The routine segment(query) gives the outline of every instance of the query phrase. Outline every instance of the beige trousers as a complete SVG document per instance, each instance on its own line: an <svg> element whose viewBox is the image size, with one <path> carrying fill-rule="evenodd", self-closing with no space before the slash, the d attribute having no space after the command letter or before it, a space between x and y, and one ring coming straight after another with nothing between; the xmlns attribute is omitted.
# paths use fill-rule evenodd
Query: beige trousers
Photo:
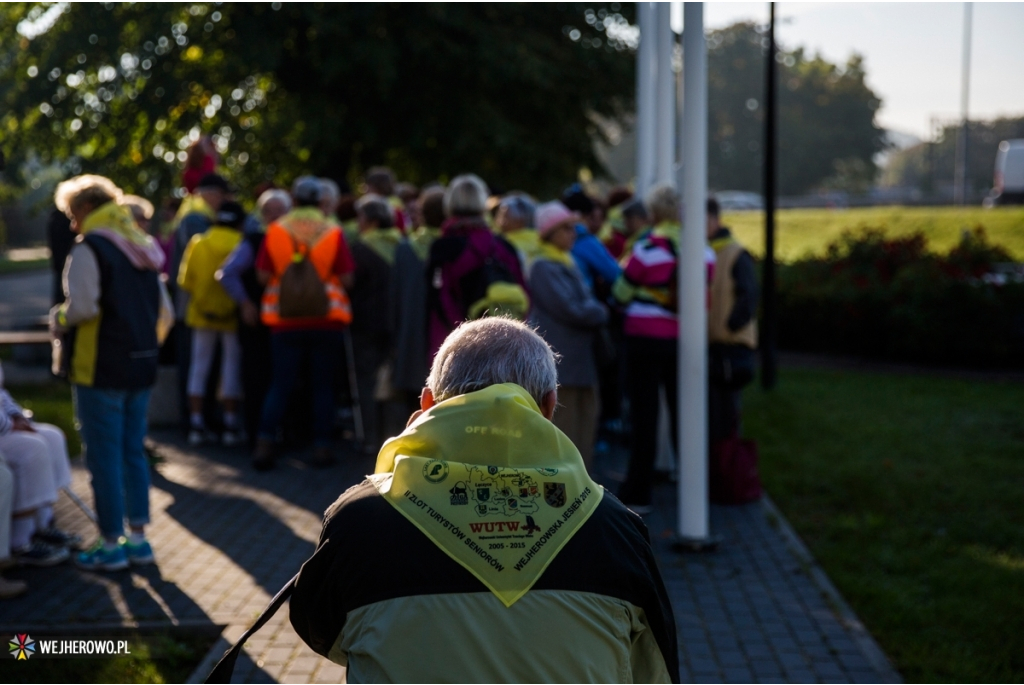
<svg viewBox="0 0 1024 685"><path fill-rule="evenodd" d="M14 513L22 513L56 502L59 489L70 485L71 476L66 439L62 431L54 425L31 423L36 432L12 431L0 438L0 453L4 454L8 468L14 475Z"/></svg>
<svg viewBox="0 0 1024 685"><path fill-rule="evenodd" d="M558 387L558 405L554 414L553 423L570 438L581 454L588 470L592 469L593 453L599 410L598 391L596 386L584 387Z"/></svg>

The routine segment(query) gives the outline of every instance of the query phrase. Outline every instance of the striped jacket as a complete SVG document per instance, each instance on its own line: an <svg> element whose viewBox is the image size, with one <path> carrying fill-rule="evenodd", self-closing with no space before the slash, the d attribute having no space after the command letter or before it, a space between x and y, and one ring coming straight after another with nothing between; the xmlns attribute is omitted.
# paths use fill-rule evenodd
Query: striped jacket
<svg viewBox="0 0 1024 685"><path fill-rule="evenodd" d="M678 338L679 325L677 315L677 259L680 227L677 223L663 222L646 233L637 240L625 261L623 275L613 286L613 296L626 307L624 329L625 335L666 339ZM707 283L711 281L714 272L715 252L705 246L705 265L707 272Z"/></svg>

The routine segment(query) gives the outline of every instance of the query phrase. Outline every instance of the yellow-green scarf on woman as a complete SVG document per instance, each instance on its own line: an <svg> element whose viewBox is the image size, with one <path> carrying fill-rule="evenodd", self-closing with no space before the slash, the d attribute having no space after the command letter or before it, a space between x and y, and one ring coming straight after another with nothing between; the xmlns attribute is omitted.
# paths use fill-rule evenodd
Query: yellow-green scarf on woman
<svg viewBox="0 0 1024 685"><path fill-rule="evenodd" d="M575 266L575 262L570 252L561 249L546 241L541 240L539 244L536 259L544 259L571 267Z"/></svg>
<svg viewBox="0 0 1024 685"><path fill-rule="evenodd" d="M366 244L370 247L389 265L393 265L394 261L395 251L403 236L400 230L396 228L373 228L360 233L358 239Z"/></svg>

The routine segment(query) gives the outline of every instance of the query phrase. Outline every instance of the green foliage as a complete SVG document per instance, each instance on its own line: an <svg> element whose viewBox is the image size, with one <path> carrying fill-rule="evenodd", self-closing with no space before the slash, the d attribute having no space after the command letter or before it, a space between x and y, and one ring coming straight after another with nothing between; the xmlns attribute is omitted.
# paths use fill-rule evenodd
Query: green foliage
<svg viewBox="0 0 1024 685"><path fill-rule="evenodd" d="M844 66L831 64L818 55L811 59L800 49L781 52L778 67L778 191L785 195L800 194L816 188L861 190L872 181L877 170L872 157L884 148L883 131L873 121L881 102L866 84L862 58L854 54ZM708 34L708 80L710 115L709 146L709 183L712 188L763 191L764 95L764 33L752 23L740 23Z"/></svg>
<svg viewBox="0 0 1024 685"><path fill-rule="evenodd" d="M215 134L233 179L248 187L268 178L285 181L304 171L345 180L380 162L391 164L402 177L421 182L474 169L496 185L550 192L574 177L581 166L597 167L590 138L598 134L590 116L619 117L631 104L634 67L628 44L606 28L628 26L632 7L576 5L417 4L207 3L68 4L51 28L32 38L11 35L11 28L23 21L39 20L44 4L12 3L0 7L0 20L10 35L0 53L0 104L0 146L14 166L33 150L44 160L68 162L69 170L107 173L127 189L153 196L167 191L178 180L180 152L199 133Z"/></svg>
<svg viewBox="0 0 1024 685"><path fill-rule="evenodd" d="M889 187L911 187L929 193L944 187L951 187L954 181L957 136L959 127L955 125L946 125L939 130L935 141L922 143L893 154L880 179L880 184ZM1024 138L1024 117L970 122L968 132L967 174L970 188L977 192L985 192L992 188L994 180L994 167L998 145L1002 140Z"/></svg>
<svg viewBox="0 0 1024 685"><path fill-rule="evenodd" d="M18 403L33 412L33 420L42 423L54 424L62 430L67 438L69 455L73 457L81 454L81 442L75 425L70 388L66 383L54 382L43 385L23 385L9 386L7 389Z"/></svg>
<svg viewBox="0 0 1024 685"><path fill-rule="evenodd" d="M982 224L991 241L1007 250L1015 261L1024 261L1024 207L1003 207L988 209L977 207L907 207L889 206L851 209L787 209L776 212L776 256L780 261L789 262L801 258L825 255L829 244L839 239L844 232L861 230L872 227L883 227L887 236L898 237L924 233L932 250L942 252L951 250L958 244L964 231ZM764 212L729 212L722 219L753 254L761 256L764 250Z"/></svg>
<svg viewBox="0 0 1024 685"><path fill-rule="evenodd" d="M744 431L759 442L761 474L767 490L907 682L1021 682L1024 678L1024 633L1018 629L1024 610L1024 510L1018 505L1024 482L1024 433L1020 420L1024 389L1021 384L783 368L777 390L766 392L753 388L745 393Z"/></svg>
<svg viewBox="0 0 1024 685"><path fill-rule="evenodd" d="M926 252L927 239L922 233L892 239L879 229L847 234L829 247L825 257L803 259L778 269L779 345L785 349L846 353L919 362L989 367L1020 366L1024 360L1020 353L1024 346L1024 282L1001 282L990 277L994 265L1011 261L1008 251L988 243L981 227L965 234L958 245L946 256Z"/></svg>

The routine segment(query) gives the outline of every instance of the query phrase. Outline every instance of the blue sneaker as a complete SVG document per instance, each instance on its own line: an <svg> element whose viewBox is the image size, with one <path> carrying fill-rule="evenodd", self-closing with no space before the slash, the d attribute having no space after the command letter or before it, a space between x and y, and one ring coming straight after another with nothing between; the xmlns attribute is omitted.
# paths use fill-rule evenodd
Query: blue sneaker
<svg viewBox="0 0 1024 685"><path fill-rule="evenodd" d="M155 560L151 546L149 542L145 540L138 544L134 544L129 540L124 543L122 547L127 557L129 563L133 565L142 565L153 564Z"/></svg>
<svg viewBox="0 0 1024 685"><path fill-rule="evenodd" d="M120 545L113 549L105 549L102 541L98 541L90 550L78 554L75 559L75 564L80 568L88 570L98 570L113 571L127 569L129 564L124 548Z"/></svg>

